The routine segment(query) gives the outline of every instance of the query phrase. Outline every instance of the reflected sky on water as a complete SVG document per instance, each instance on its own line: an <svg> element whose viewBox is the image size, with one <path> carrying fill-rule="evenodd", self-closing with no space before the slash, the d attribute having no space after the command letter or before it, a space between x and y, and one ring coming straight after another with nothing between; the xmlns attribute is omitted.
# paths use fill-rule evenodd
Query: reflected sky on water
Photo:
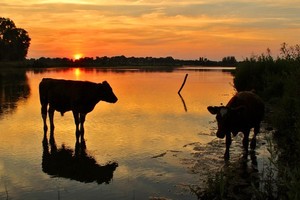
<svg viewBox="0 0 300 200"><path fill-rule="evenodd" d="M187 145L194 142L207 143L216 137L211 135L211 123L214 117L210 115L206 109L207 105L216 105L227 102L235 92L232 86L232 74L220 70L196 70L191 68L176 70L169 72L145 72L137 70L104 70L73 68L61 70L31 71L24 72L18 75L1 73L0 85L1 89L0 136L0 199L73 199L149 199L149 197L162 197L174 199L196 199L196 197L180 189L179 185L196 181L198 178L188 173L187 166L182 164L182 159L188 157L192 151ZM105 80L109 82L119 100L116 104L110 104L103 102L98 103L93 111L86 116L85 131L86 146L84 159L93 159L97 166L105 166L109 163L118 163L117 167L112 171L112 179L107 183L103 182L100 184L95 181L84 183L73 178L45 172L42 165L46 150L43 144L43 126L40 109L38 86L43 77L78 80L86 80L99 83ZM67 159L76 159L75 126L72 113L68 111L62 118L57 111L54 116L55 130L54 136L56 148L69 154ZM186 84L182 90L181 94L186 105L186 112L182 101L177 93L187 72L189 74ZM51 148L49 143L49 153Z"/></svg>

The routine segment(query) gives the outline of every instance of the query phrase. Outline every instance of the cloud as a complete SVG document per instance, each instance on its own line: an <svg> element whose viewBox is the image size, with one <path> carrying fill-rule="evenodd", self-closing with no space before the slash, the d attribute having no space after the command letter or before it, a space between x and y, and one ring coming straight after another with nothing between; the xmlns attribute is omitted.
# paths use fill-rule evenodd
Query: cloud
<svg viewBox="0 0 300 200"><path fill-rule="evenodd" d="M260 21L259 27L265 20L265 25L268 27L271 21L284 21L285 25L295 20L299 21L300 16L298 11L300 7L300 3L289 6L285 4L277 4L267 3L263 1L248 1L234 2L212 1L208 3L206 2L192 1L180 2L174 3L174 1L136 1L120 0L113 3L104 2L100 4L92 1L85 3L37 3L33 1L29 3L21 5L21 4L2 3L3 13L7 13L3 10L10 10L16 13L21 13L27 16L34 15L30 18L41 21L43 17L46 24L48 21L53 22L62 20L67 19L74 23L78 22L82 22L82 19L89 20L85 23L92 23L93 20L100 21L105 18L122 18L124 23L126 23L125 17L132 18L143 18L146 16L151 16L153 21L157 20L174 18L177 16L183 16L182 19L192 18L196 20L193 21L201 20L209 18L216 21L223 21L226 26L226 19L242 19L244 24L248 24L248 21L252 22L254 18ZM115 19L112 24L117 22L121 24L123 23ZM178 25L183 22L177 21ZM284 25L280 23L277 25Z"/></svg>
<svg viewBox="0 0 300 200"><path fill-rule="evenodd" d="M222 48L228 51L228 46L233 44L237 46L249 46L249 44L264 45L277 40L277 45L285 41L291 43L287 40L297 40L297 33L299 33L300 17L299 11L300 7L300 2L279 0L275 2L267 0L249 0L231 1L213 0L209 1L189 0L184 1L166 0L122 0L110 1L106 0L98 1L94 0L68 1L39 1L35 0L19 1L3 0L0 4L0 12L3 17L10 17L18 26L27 29L32 39L31 51L36 52L40 51L44 53L48 49L54 54L59 51L71 51L67 49L85 47L87 52L91 50L113 52L113 48L118 52L129 51L134 55L134 50L143 47L143 51L148 53L152 51L156 53L164 50L166 54L171 51L179 55L193 55L197 53L190 51L202 51L206 48ZM136 54L142 52L138 49Z"/></svg>

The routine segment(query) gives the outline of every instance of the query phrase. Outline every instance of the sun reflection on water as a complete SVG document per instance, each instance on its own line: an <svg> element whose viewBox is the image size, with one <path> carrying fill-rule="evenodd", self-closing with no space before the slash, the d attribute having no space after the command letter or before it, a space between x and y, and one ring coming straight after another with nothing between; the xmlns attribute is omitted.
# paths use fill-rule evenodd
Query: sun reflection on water
<svg viewBox="0 0 300 200"><path fill-rule="evenodd" d="M74 73L77 81L78 80L80 79L81 72L80 68L75 68L74 71Z"/></svg>
<svg viewBox="0 0 300 200"><path fill-rule="evenodd" d="M50 187L48 183L52 181L50 177L44 175L41 167L42 155L42 143L43 132L38 89L39 82L46 77L52 78L86 80L99 83L105 80L109 82L119 100L116 104L111 104L100 102L91 113L87 115L85 126L85 137L88 151L100 165L104 165L108 161L115 161L120 164L114 173L114 180L105 191L95 185L87 185L81 184L75 190L73 186L78 183L64 180L65 187L72 192L73 198L89 189L93 195L103 196L104 199L120 199L119 195L132 193L131 189L138 185L142 186L137 190L141 196L150 195L154 193L171 194L165 185L166 181L173 185L182 180L187 180L188 175L184 173L185 169L179 164L179 157L189 153L185 145L194 142L204 142L211 140L209 121L213 118L205 108L209 105L217 105L228 101L233 91L231 74L218 71L210 71L200 72L188 71L189 76L181 94L185 101L188 111L187 113L177 92L187 71L161 72L113 72L96 69L72 68L67 70L53 70L38 74L33 72L27 72L28 83L31 89L30 94L25 103L17 103L17 108L13 115L5 116L0 121L0 128L7 134L0 134L0 156L4 164L0 163L0 175L4 175L7 180L7 189L13 198L23 197L25 192L39 195L40 191L44 191L48 189L53 189L55 194L55 187ZM68 112L62 117L56 112L54 117L55 129L55 139L58 147L65 145L65 147L75 149L75 126L72 113ZM15 187L24 188L24 184L29 191L17 191ZM157 155L165 155L164 157L152 158ZM14 175L18 171L18 177ZM36 175L34 180L32 174ZM198 133L203 133L200 137Z"/></svg>

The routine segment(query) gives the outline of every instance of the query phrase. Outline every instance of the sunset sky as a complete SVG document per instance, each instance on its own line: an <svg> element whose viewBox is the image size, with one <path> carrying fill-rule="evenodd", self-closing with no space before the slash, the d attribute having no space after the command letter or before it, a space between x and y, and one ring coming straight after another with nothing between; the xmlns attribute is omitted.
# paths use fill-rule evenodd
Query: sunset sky
<svg viewBox="0 0 300 200"><path fill-rule="evenodd" d="M6 0L1 0L0 7L0 17L10 18L15 22L16 26L27 30L32 40L28 54L28 58L51 57L64 57L73 58L77 54L88 57L125 55L138 57L142 56L163 57L170 56L180 59L197 59L202 56L212 60L220 60L226 56L235 56L238 60L265 52L270 47L273 56L277 55L281 44L285 42L290 45L300 44L300 0L238 0L234 1L216 0L104 0Z"/></svg>

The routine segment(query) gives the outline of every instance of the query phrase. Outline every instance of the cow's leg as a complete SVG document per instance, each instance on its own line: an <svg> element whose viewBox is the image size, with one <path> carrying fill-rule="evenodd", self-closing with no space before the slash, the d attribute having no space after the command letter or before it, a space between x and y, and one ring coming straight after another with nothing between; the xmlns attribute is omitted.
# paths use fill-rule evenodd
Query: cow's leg
<svg viewBox="0 0 300 200"><path fill-rule="evenodd" d="M80 126L81 140L82 145L85 141L84 138L84 121L85 123L86 114L84 113L80 113Z"/></svg>
<svg viewBox="0 0 300 200"><path fill-rule="evenodd" d="M251 140L250 147L253 151L256 147L256 136L259 132L260 128L260 125L258 125L254 127L254 134L252 139Z"/></svg>
<svg viewBox="0 0 300 200"><path fill-rule="evenodd" d="M50 123L50 133L51 135L54 134L54 127L55 129L54 122L54 111L55 111L53 107L52 109L51 105L48 110Z"/></svg>
<svg viewBox="0 0 300 200"><path fill-rule="evenodd" d="M79 143L80 132L79 129L79 113L74 111L73 112L74 120L76 127L76 133L75 131L76 137L76 143Z"/></svg>
<svg viewBox="0 0 300 200"><path fill-rule="evenodd" d="M224 157L225 160L229 160L229 156L230 158L229 153L229 149L232 141L231 138L231 133L230 133L226 135L226 148L225 152Z"/></svg>
<svg viewBox="0 0 300 200"><path fill-rule="evenodd" d="M41 111L42 118L43 120L44 129L44 133L45 135L48 129L46 121L47 117L47 104L42 104Z"/></svg>
<svg viewBox="0 0 300 200"><path fill-rule="evenodd" d="M243 141L243 145L245 156L249 155L248 154L249 139L249 136L250 130L246 130L244 131L243 132L244 136Z"/></svg>

